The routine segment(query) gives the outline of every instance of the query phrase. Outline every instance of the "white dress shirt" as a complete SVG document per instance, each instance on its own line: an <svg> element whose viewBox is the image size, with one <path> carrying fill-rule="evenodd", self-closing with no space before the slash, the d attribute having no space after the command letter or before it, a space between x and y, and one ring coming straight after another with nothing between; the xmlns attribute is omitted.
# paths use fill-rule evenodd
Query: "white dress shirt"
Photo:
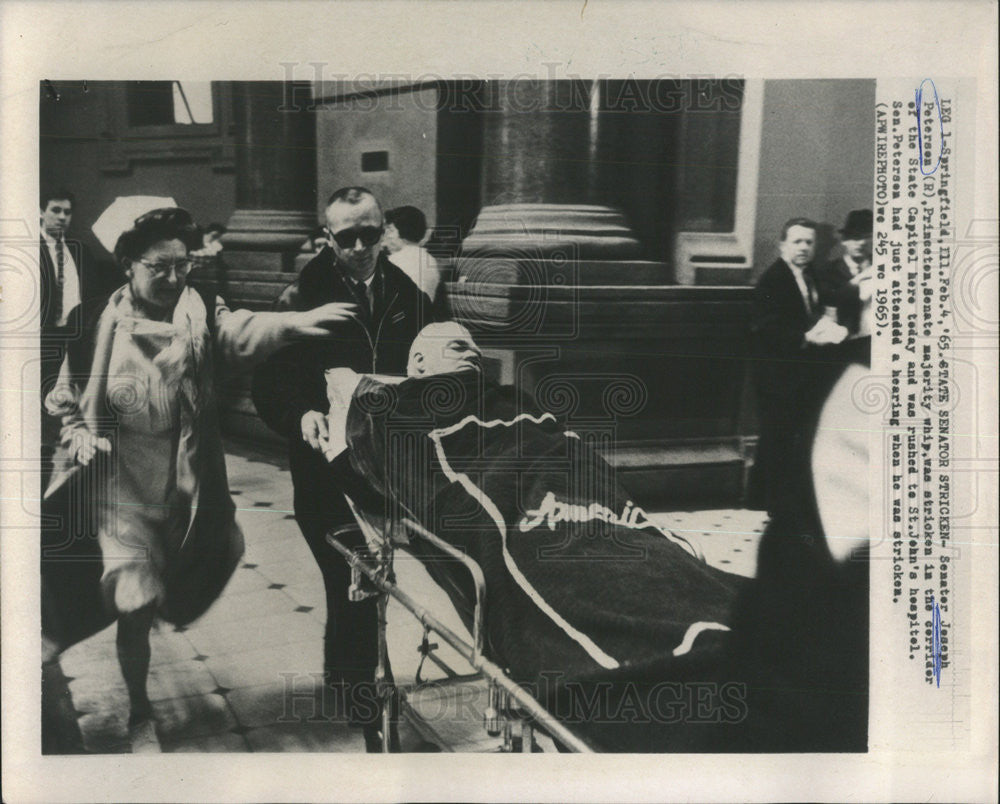
<svg viewBox="0 0 1000 804"><path fill-rule="evenodd" d="M807 313L812 313L815 307L817 300L814 289L811 293L809 287L804 278L802 269L796 266L786 262L794 277L799 289L804 302Z"/></svg>
<svg viewBox="0 0 1000 804"><path fill-rule="evenodd" d="M60 326L66 326L68 313L80 303L80 285L77 267L68 244L63 237L63 275L61 315L55 325ZM42 229L42 236L47 246L52 263L54 276L58 272L57 241Z"/></svg>

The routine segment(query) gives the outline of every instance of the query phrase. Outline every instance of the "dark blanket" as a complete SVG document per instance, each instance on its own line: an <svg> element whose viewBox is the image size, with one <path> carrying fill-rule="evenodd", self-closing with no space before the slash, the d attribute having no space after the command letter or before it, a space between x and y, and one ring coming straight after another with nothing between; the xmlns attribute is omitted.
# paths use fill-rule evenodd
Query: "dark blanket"
<svg viewBox="0 0 1000 804"><path fill-rule="evenodd" d="M355 469L399 509L391 513L409 515L480 563L487 579L487 653L562 719L581 725L585 734L603 750L680 750L703 746L707 730L690 727L696 707L705 725L739 717L739 702L727 694L721 668L728 647L732 605L743 579L708 566L684 539L655 527L619 484L608 464L577 434L568 432L524 394L489 383L476 372L461 372L386 386L366 378L355 393L348 418L347 439ZM460 612L469 616L470 584L459 579L459 569L445 586Z"/></svg>

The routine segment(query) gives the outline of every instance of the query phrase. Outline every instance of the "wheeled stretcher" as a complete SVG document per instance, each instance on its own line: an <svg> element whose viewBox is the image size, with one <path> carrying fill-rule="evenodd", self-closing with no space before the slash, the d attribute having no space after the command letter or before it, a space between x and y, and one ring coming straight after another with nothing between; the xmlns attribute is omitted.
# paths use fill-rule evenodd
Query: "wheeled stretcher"
<svg viewBox="0 0 1000 804"><path fill-rule="evenodd" d="M535 730L540 730L567 751L588 753L594 750L586 741L553 716L523 687L514 681L484 653L485 635L486 580L479 564L407 516L396 522L384 522L362 511L349 499L357 524L337 528L327 536L328 543L342 555L351 568L352 576L349 594L353 602L376 596L378 611L378 660L375 677L382 715L382 751L391 751L392 719L399 714L407 718L423 737L445 749L433 727L407 702L409 690L397 687L388 674L387 612L389 596L393 597L420 622L425 630L421 653L434 660L428 634L434 633L461 655L489 685L482 727L490 737L501 737L500 750L507 752L531 752L536 745ZM474 598L472 644L397 584L393 563L400 535L407 541L422 540L465 568L473 580ZM366 548L348 547L358 542L361 535ZM418 671L415 688L422 685Z"/></svg>
<svg viewBox="0 0 1000 804"><path fill-rule="evenodd" d="M380 500L355 509L357 528L329 536L356 573L355 595L379 595L382 612L390 594L489 681L485 720L489 731L504 735L507 749L532 750L531 729L548 732L558 749L606 751L679 750L690 745L693 733L676 717L677 706L659 706L681 692L662 685L714 681L727 646L728 622L741 579L707 565L684 538L656 526L618 483L612 468L580 433L568 429L515 388L492 384L473 372L411 379L390 387L371 377L357 384L341 427L346 449L336 458L345 487L362 499L374 492ZM472 637L471 645L397 586L393 567L393 548L404 543L448 596ZM391 714L402 696L388 684L382 643L380 676ZM360 554L349 548L361 533L370 547Z"/></svg>

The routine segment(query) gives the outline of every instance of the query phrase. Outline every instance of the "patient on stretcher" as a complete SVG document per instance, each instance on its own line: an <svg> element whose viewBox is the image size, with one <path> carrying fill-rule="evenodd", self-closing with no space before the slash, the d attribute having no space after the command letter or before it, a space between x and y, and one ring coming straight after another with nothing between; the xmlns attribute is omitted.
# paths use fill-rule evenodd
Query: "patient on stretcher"
<svg viewBox="0 0 1000 804"><path fill-rule="evenodd" d="M388 519L412 518L478 562L487 578L486 652L555 713L603 724L596 739L607 750L679 750L701 744L684 728L684 737L662 745L665 718L650 710L650 692L663 682L719 681L734 601L744 580L707 565L684 538L656 527L618 482L611 467L580 434L567 430L527 394L488 380L481 370L481 353L468 332L456 323L429 325L413 342L406 380L365 376L339 369L326 374L331 405L328 459L345 462L385 499ZM444 587L468 623L470 593L458 574ZM622 691L636 699L628 701L630 728L614 729L614 713L622 707ZM586 719L579 713L573 695L586 699Z"/></svg>

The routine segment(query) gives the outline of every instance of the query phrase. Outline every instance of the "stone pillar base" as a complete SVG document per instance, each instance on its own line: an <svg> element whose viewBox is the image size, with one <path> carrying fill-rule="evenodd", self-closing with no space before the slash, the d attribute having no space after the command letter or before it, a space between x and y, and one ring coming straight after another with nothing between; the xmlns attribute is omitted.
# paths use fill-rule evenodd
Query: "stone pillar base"
<svg viewBox="0 0 1000 804"><path fill-rule="evenodd" d="M314 212L270 209L238 209L234 213L228 225L228 231L222 240L226 248L241 251L297 251L316 226L316 217Z"/></svg>
<svg viewBox="0 0 1000 804"><path fill-rule="evenodd" d="M641 247L622 213L612 208L595 205L535 204L508 204L484 207L462 245L462 255L466 257L506 253L507 257L528 254L541 258L563 258L611 260L638 258L641 252Z"/></svg>
<svg viewBox="0 0 1000 804"><path fill-rule="evenodd" d="M588 205L514 204L484 208L455 262L456 281L448 287L451 309L501 367L501 381L512 382L535 396L539 404L596 447L616 469L639 504L651 510L698 505L736 506L742 494L744 463L740 446L740 406L750 288L676 287L665 264L642 259L640 246L623 215L612 208Z"/></svg>

